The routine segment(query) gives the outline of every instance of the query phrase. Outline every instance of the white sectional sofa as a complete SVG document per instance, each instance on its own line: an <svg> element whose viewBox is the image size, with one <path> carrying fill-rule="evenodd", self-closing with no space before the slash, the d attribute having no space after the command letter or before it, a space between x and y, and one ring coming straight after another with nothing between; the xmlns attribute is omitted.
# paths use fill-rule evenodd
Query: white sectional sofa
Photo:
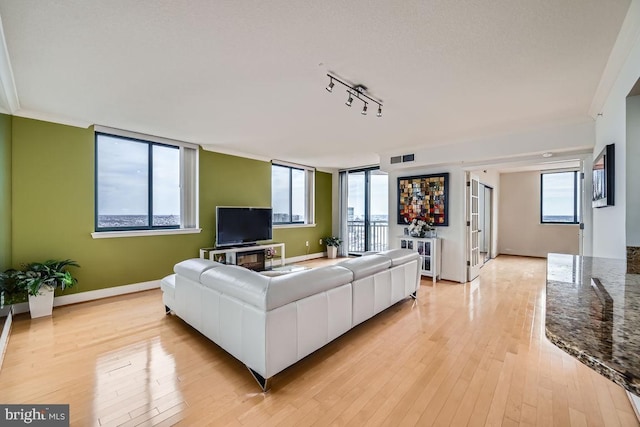
<svg viewBox="0 0 640 427"><path fill-rule="evenodd" d="M174 268L175 274L160 281L167 313L174 313L246 365L264 390L268 390L270 378L369 318L405 298L416 295L420 278L419 256L416 252L404 249L396 249L343 261L339 264L272 277L268 277L242 267L220 264L209 260L196 258L177 263Z"/></svg>

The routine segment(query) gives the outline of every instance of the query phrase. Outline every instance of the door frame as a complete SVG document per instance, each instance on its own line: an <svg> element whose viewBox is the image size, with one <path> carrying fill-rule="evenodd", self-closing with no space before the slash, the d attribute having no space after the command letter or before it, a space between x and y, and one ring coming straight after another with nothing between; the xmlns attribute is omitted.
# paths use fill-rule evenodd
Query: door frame
<svg viewBox="0 0 640 427"><path fill-rule="evenodd" d="M465 176L466 212L465 219L466 233L466 277L467 281L471 281L479 276L479 272L481 265L479 261L478 235L479 199L479 194L480 182L479 177L470 171L466 171ZM476 203L473 202L475 196ZM476 193L474 194L474 188Z"/></svg>
<svg viewBox="0 0 640 427"><path fill-rule="evenodd" d="M490 233L487 237L486 230L486 215L485 217L485 221L482 232L484 233L485 239L488 239L488 259L482 263L483 267L487 262L493 258L494 241L493 236L494 220L493 222L494 214L494 207L493 203L494 193L494 187L483 183L480 180L480 185L482 185L485 190L488 189L490 190L489 215ZM486 197L484 197L485 203L486 207Z"/></svg>
<svg viewBox="0 0 640 427"><path fill-rule="evenodd" d="M371 215L371 180L370 176L372 171L381 171L380 165L376 166L371 166L346 170L347 186L348 188L348 181L350 173L357 173L364 172L364 252L368 251L371 241L370 229ZM350 247L348 255L353 255L357 256L362 255L362 253L353 251Z"/></svg>

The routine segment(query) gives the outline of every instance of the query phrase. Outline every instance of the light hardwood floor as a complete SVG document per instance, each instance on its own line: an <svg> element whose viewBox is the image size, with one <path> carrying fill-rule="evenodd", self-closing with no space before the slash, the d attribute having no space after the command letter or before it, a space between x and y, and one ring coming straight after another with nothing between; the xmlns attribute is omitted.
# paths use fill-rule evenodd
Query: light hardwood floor
<svg viewBox="0 0 640 427"><path fill-rule="evenodd" d="M0 403L70 403L72 426L155 425L332 425L539 425L543 426L638 425L623 390L549 343L544 334L545 260L502 256L484 266L479 279L466 285L441 282L434 288L427 277L422 283L417 304L408 298L351 331L275 377L270 393L262 394L243 365L174 316L165 316L159 290L56 308L52 318L32 320L22 314L16 318L0 378Z"/></svg>

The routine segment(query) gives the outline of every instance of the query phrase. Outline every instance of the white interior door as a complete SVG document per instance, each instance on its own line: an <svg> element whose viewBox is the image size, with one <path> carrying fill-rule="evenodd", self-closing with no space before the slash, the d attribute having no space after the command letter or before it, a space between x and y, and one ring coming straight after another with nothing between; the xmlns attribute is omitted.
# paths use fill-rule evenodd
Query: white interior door
<svg viewBox="0 0 640 427"><path fill-rule="evenodd" d="M576 201L578 212L577 211L578 216L579 228L578 234L579 244L579 255L584 255L584 229L585 225L584 212L584 205L590 200L586 197L585 186L585 175L584 160L580 160L580 170L577 182L578 188L576 191L577 193L578 200Z"/></svg>
<svg viewBox="0 0 640 427"><path fill-rule="evenodd" d="M467 225L468 241L467 246L468 250L467 257L467 280L470 281L478 277L481 265L479 242L479 191L480 187L479 178L468 171L467 176Z"/></svg>

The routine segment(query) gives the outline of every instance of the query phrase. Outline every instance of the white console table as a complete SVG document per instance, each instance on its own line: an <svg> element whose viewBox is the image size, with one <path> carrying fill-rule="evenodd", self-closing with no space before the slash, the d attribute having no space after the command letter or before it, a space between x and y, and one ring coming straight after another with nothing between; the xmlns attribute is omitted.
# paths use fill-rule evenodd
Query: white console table
<svg viewBox="0 0 640 427"><path fill-rule="evenodd" d="M263 244L241 247L217 248L213 247L203 248L199 250L199 257L205 259L207 258L213 261L221 262L227 264L236 264L236 256L238 253L249 252L260 250L265 250L271 248L275 249L276 255L270 260L279 260L281 267L285 265L285 243L269 243Z"/></svg>

